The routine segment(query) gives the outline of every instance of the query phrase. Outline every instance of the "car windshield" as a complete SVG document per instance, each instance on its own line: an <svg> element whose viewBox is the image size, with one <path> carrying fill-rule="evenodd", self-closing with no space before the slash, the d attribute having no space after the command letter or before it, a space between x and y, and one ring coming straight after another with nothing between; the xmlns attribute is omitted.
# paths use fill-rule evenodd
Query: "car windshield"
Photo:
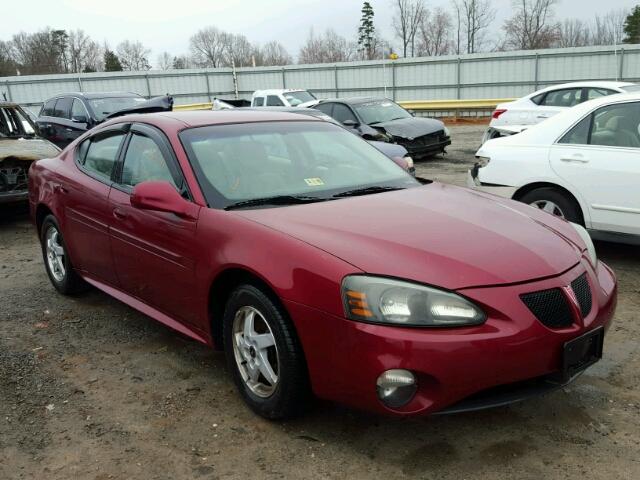
<svg viewBox="0 0 640 480"><path fill-rule="evenodd" d="M12 107L4 107L0 109L0 137L14 137L31 136L35 135L35 131L30 120L26 114L18 108Z"/></svg>
<svg viewBox="0 0 640 480"><path fill-rule="evenodd" d="M312 101L317 99L311 94L307 91L297 91L295 92L285 92L283 95L288 102L292 106L296 106L303 103Z"/></svg>
<svg viewBox="0 0 640 480"><path fill-rule="evenodd" d="M106 116L114 112L134 107L146 101L146 98L141 97L126 96L128 97L111 97L90 99L89 102L95 114L97 120L100 121L104 120Z"/></svg>
<svg viewBox="0 0 640 480"><path fill-rule="evenodd" d="M626 92L632 93L633 92L640 92L640 85L634 85L636 84L632 85L623 86L620 88Z"/></svg>
<svg viewBox="0 0 640 480"><path fill-rule="evenodd" d="M410 118L411 114L395 103L388 100L381 101L375 101L353 105L363 122L370 125L380 123L387 122L393 120L405 118Z"/></svg>
<svg viewBox="0 0 640 480"><path fill-rule="evenodd" d="M421 185L386 156L360 138L333 124L315 121L263 122L200 127L181 131L180 137L209 205L216 208L225 208L240 202L277 197L285 197L291 200L328 200L358 189L359 193L376 193L375 188L379 190L411 187Z"/></svg>

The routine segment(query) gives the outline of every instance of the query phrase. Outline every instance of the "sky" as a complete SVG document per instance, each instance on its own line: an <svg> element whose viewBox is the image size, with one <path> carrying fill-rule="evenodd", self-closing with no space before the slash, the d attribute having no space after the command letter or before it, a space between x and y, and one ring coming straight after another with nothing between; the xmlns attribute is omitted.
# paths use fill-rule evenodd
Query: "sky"
<svg viewBox="0 0 640 480"><path fill-rule="evenodd" d="M95 40L108 43L113 49L122 39L137 40L152 50L150 61L155 65L157 56L164 50L175 56L188 52L189 37L201 28L212 25L229 32L244 34L253 43L264 43L274 39L280 41L294 57L312 28L318 33L329 27L344 36L354 39L359 21L362 0L175 0L168 2L161 0L30 0L22 5L28 5L28 12L21 8L2 9L2 23L1 40L9 40L12 34L20 31L33 32L47 26L57 29L82 29ZM632 8L640 0L615 0L609 3L598 0L560 0L555 10L558 18L573 17L588 21L596 14L604 14L611 8ZM392 21L393 13L392 0L371 0L375 14L374 23L385 39L393 39ZM491 0L496 13L496 37L502 34L502 24L511 14L511 0ZM440 6L449 8L452 0L425 0L429 8Z"/></svg>

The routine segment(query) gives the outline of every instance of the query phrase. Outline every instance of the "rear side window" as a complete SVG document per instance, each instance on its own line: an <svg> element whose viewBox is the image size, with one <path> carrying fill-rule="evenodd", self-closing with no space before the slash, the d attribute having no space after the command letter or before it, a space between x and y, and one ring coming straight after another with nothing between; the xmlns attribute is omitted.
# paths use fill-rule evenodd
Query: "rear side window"
<svg viewBox="0 0 640 480"><path fill-rule="evenodd" d="M277 96L273 95L269 95L268 97L267 95L267 106L284 106L284 104L281 99Z"/></svg>
<svg viewBox="0 0 640 480"><path fill-rule="evenodd" d="M582 120L576 125L560 139L559 143L563 144L567 144L584 145L588 144L589 131L591 124L592 115L590 114Z"/></svg>
<svg viewBox="0 0 640 480"><path fill-rule="evenodd" d="M545 98L541 101L540 105L546 106L567 107L571 107L581 103L582 88L572 88L570 89L563 89L547 92Z"/></svg>
<svg viewBox="0 0 640 480"><path fill-rule="evenodd" d="M70 118L71 107L73 98L69 97L65 97L58 99L55 105L54 116L56 117L68 119Z"/></svg>
<svg viewBox="0 0 640 480"><path fill-rule="evenodd" d="M254 106L264 106L264 97L256 97L254 100Z"/></svg>
<svg viewBox="0 0 640 480"><path fill-rule="evenodd" d="M92 138L88 146L82 162L81 162L86 170L106 180L110 179L113 171L120 146L124 137L124 133L118 132L105 136L102 135ZM81 149L85 146L82 144Z"/></svg>
<svg viewBox="0 0 640 480"><path fill-rule="evenodd" d="M332 112L334 103L321 103L312 108L314 108L318 110L329 116L333 116Z"/></svg>
<svg viewBox="0 0 640 480"><path fill-rule="evenodd" d="M52 99L45 103L42 110L40 114L42 116L53 116L54 114L56 99Z"/></svg>
<svg viewBox="0 0 640 480"><path fill-rule="evenodd" d="M166 160L157 144L151 138L134 133L130 140L124 160L121 184L132 187L144 181L167 181L175 187L176 183Z"/></svg>
<svg viewBox="0 0 640 480"><path fill-rule="evenodd" d="M609 89L601 88L595 88L591 87L586 89L587 91L587 100L590 100L618 93L618 92Z"/></svg>

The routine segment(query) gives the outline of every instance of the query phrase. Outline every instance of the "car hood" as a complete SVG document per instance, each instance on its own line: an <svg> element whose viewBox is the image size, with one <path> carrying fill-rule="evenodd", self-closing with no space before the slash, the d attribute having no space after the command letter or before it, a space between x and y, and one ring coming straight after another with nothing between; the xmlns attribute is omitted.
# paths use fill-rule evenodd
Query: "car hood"
<svg viewBox="0 0 640 480"><path fill-rule="evenodd" d="M388 133L394 136L411 140L437 131L444 130L444 124L439 120L415 117L410 117L386 122L375 123L372 127L378 129L384 129Z"/></svg>
<svg viewBox="0 0 640 480"><path fill-rule="evenodd" d="M346 261L364 272L413 280L454 290L468 287L517 283L558 275L580 262L581 248L558 230L572 230L566 222L555 220L547 214L551 223L561 228L553 228L532 208L453 186L434 183L421 187L319 203L275 208L238 211L234 213L299 239Z"/></svg>
<svg viewBox="0 0 640 480"><path fill-rule="evenodd" d="M34 161L44 158L56 156L61 150L49 141L39 138L6 138L0 137L0 162L7 158L12 158L23 161Z"/></svg>

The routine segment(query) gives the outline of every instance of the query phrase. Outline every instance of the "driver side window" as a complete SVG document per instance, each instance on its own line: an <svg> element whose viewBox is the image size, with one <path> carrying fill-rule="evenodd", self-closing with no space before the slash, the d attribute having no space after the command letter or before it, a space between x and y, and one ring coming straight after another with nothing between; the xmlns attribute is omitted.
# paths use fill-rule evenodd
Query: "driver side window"
<svg viewBox="0 0 640 480"><path fill-rule="evenodd" d="M342 104L335 104L333 111L333 116L338 122L343 123L346 121L352 121L357 123L357 120L350 108Z"/></svg>
<svg viewBox="0 0 640 480"><path fill-rule="evenodd" d="M174 177L160 148L151 138L135 133L131 137L124 160L122 174L120 183L125 186L134 187L138 184L145 181L164 181L168 182L177 189Z"/></svg>

